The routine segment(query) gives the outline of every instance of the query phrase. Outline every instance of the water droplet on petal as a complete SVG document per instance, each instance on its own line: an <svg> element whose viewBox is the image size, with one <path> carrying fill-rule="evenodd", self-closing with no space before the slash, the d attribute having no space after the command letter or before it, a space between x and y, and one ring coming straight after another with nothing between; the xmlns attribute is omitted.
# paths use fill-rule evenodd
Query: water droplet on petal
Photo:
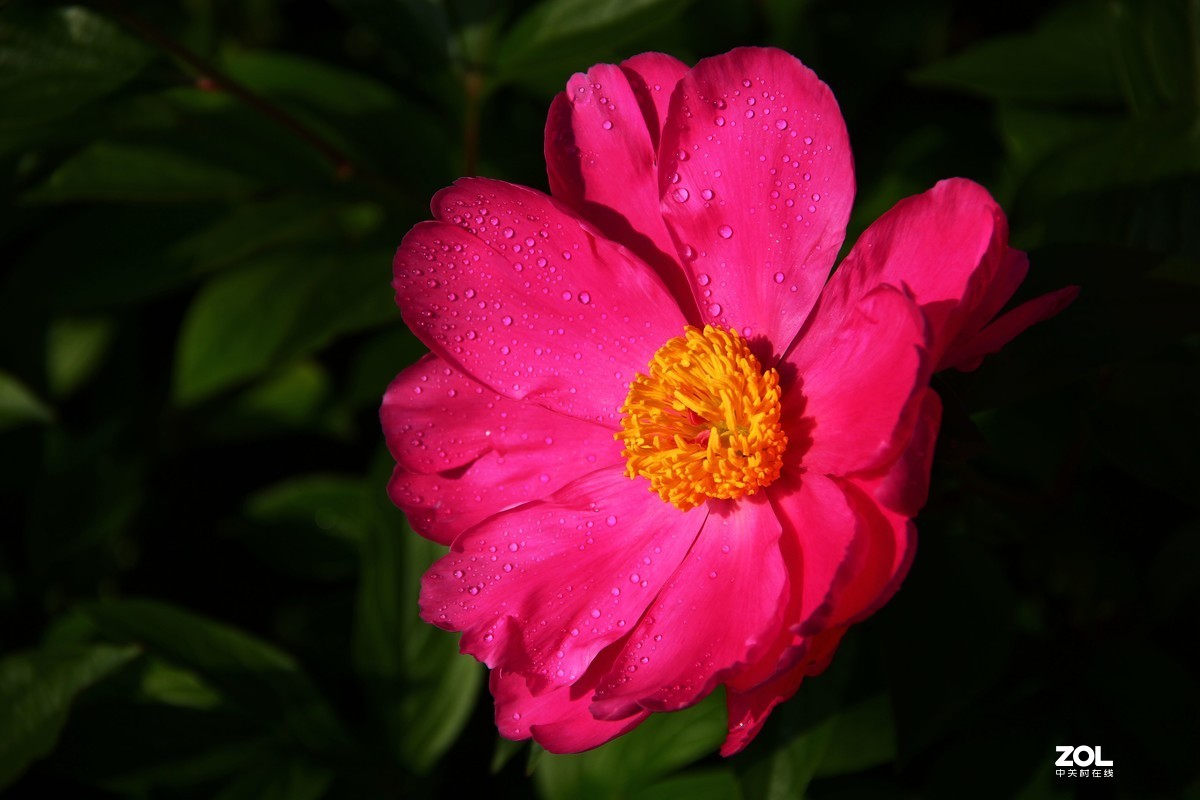
<svg viewBox="0 0 1200 800"><path fill-rule="evenodd" d="M773 277L775 283L780 284L785 280L785 275L781 272L776 272Z"/></svg>
<svg viewBox="0 0 1200 800"><path fill-rule="evenodd" d="M714 303L708 309L711 316L715 317L720 316L722 309L721 304Z"/></svg>
<svg viewBox="0 0 1200 800"><path fill-rule="evenodd" d="M680 187L674 191L672 195L676 202L682 203L687 201L691 195L686 188Z"/></svg>
<svg viewBox="0 0 1200 800"><path fill-rule="evenodd" d="M720 237L724 239L728 239L732 237L733 233L733 229L729 225L724 225L719 227L717 232Z"/></svg>
<svg viewBox="0 0 1200 800"><path fill-rule="evenodd" d="M787 129L788 125L787 121L783 119L776 120L775 126L778 130L782 131Z"/></svg>
<svg viewBox="0 0 1200 800"><path fill-rule="evenodd" d="M711 279L709 275L705 273L701 273L697 278L698 283L702 286L706 286L710 284Z"/></svg>
<svg viewBox="0 0 1200 800"><path fill-rule="evenodd" d="M611 130L613 126L612 120L604 120L601 127L605 130Z"/></svg>
<svg viewBox="0 0 1200 800"><path fill-rule="evenodd" d="M609 526L614 526L617 524L618 520L617 516L613 515L609 515L606 520L606 524Z"/></svg>

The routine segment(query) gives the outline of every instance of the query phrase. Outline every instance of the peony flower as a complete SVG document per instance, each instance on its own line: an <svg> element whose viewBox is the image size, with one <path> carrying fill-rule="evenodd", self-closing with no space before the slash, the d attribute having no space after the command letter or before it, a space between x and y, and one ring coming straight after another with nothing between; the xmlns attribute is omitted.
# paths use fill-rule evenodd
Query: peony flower
<svg viewBox="0 0 1200 800"><path fill-rule="evenodd" d="M730 715L725 755L745 747L777 704L828 663L847 627L871 614L895 592L914 554L916 513L924 503L941 406L928 381L935 367L972 368L1026 327L1069 303L1073 289L1040 298L991 322L1025 276L1025 256L1008 247L1005 217L984 189L956 179L902 202L869 229L831 278L854 194L847 130L830 89L794 57L774 49L739 49L689 68L666 55L649 54L575 75L551 107L545 136L551 195L490 179L463 179L433 198L433 216L407 234L394 261L394 288L405 321L432 352L396 378L385 396L380 418L397 466L388 491L419 533L451 548L424 576L420 602L423 619L461 635L461 649L488 665L498 728L509 739L533 738L552 752L580 752L628 731L652 713L688 707L723 685Z"/></svg>

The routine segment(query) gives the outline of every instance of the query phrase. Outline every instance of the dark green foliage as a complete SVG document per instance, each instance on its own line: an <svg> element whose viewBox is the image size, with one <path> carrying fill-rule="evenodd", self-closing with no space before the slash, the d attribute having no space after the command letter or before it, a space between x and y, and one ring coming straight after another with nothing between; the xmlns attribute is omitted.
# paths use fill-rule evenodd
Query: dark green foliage
<svg viewBox="0 0 1200 800"><path fill-rule="evenodd" d="M980 4L960 1L706 0L279 0L186 2L11 0L0 10L0 618L0 790L9 798L454 798L475 791L548 800L670 799L1195 797L1200 790L1200 665L1194 650L1200 591L1200 5L1194 0ZM457 639L418 620L419 576L441 549L413 535L384 492L391 467L375 414L388 381L423 352L391 303L390 259L405 232L427 216L430 195L468 171L543 188L542 133L547 105L572 72L653 49L690 61L744 44L773 44L794 51L832 87L848 120L860 184L850 239L899 199L952 174L983 181L1008 210L1015 244L1029 251L1033 268L1021 297L1079 283L1080 300L972 372L934 379L947 407L916 561L903 588L884 610L849 633L831 667L778 709L754 745L730 761L715 756L725 728L722 698L651 721L591 754L558 756L496 739L483 667L457 652ZM1054 776L1055 745L1101 745L1117 777L1088 783Z"/></svg>

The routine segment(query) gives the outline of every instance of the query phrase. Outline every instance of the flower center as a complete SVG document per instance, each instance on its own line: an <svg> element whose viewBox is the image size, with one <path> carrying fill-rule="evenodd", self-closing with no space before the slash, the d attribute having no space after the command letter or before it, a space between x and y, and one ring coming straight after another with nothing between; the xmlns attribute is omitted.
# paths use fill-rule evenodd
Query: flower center
<svg viewBox="0 0 1200 800"><path fill-rule="evenodd" d="M735 499L754 494L778 478L788 440L781 424L779 377L775 369L764 370L736 331L705 326L703 330L688 325L684 334L665 343L652 357L648 374L637 374L622 409L621 431L614 436L623 442L628 477L644 476L663 499L686 511L710 498Z"/></svg>

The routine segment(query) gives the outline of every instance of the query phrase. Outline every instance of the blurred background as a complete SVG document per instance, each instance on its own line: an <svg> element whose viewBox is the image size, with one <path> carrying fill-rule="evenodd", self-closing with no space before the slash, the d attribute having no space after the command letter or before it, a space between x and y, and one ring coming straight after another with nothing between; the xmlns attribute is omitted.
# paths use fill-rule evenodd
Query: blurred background
<svg viewBox="0 0 1200 800"><path fill-rule="evenodd" d="M991 797L1200 797L1200 666L1195 649L1200 592L1200 4L1194 0L1046 2L725 0L203 0L58 3L0 2L0 755L0 792L15 798L447 798L472 790L544 800ZM423 351L399 319L389 284L391 255L437 189L470 172L546 189L541 136L548 103L573 71L655 49L692 61L745 44L774 44L794 52L832 86L848 121L860 187L849 240L897 200L957 174L986 184L1009 212L1015 244L1031 253L1032 271L1018 299L1075 282L1083 287L1077 303L971 373L937 376L946 411L915 567L893 602L849 634L833 666L777 711L752 747L731 760L715 757L725 720L720 696L585 755L560 758L496 738L482 668L416 616L416 582L438 550L411 533L383 492L391 466L375 416L386 383ZM1056 777L1056 745L1101 746L1113 777Z"/></svg>

